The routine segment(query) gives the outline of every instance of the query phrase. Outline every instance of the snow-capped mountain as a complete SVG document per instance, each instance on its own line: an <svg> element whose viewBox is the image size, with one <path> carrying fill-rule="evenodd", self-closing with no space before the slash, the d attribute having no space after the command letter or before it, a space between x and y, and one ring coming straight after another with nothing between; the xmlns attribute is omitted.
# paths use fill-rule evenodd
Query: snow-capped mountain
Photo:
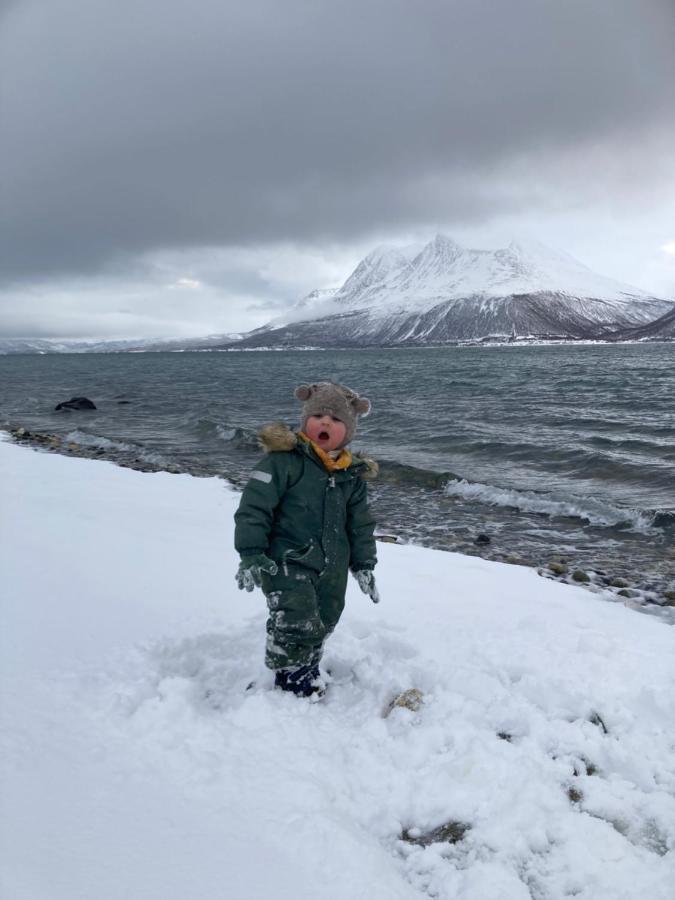
<svg viewBox="0 0 675 900"><path fill-rule="evenodd" d="M379 248L364 259L333 298L341 305L355 308L368 307L373 311L380 308L387 312L398 306L404 306L407 310L426 309L436 302L473 296L484 298L531 294L543 291L617 302L621 307L627 302L655 299L640 289L600 276L570 256L533 242L526 244L512 242L508 247L494 251L466 249L444 235L438 235L412 259L392 249Z"/></svg>
<svg viewBox="0 0 675 900"><path fill-rule="evenodd" d="M9 338L0 340L0 355L15 354L86 353L119 352L135 352L201 350L234 343L240 339L240 335L235 333L227 333L198 338L170 339L103 340L99 341L82 340L32 339Z"/></svg>
<svg viewBox="0 0 675 900"><path fill-rule="evenodd" d="M653 296L644 290L601 276L572 257L535 242L513 243L499 250L469 249L439 234L425 246L392 247L380 246L366 256L339 289L317 289L298 301L285 314L246 334L219 334L189 339L85 342L37 340L0 340L0 353L172 351L270 347L393 346L441 344L489 338L632 339L672 339L675 302Z"/></svg>
<svg viewBox="0 0 675 900"><path fill-rule="evenodd" d="M295 305L295 314L243 336L239 346L341 346L426 344L485 338L492 335L575 338L597 338L619 330L648 324L673 309L674 304L635 287L601 276L568 255L536 243L511 243L508 247L492 251L465 248L446 236L438 235L421 249L380 246L362 260L338 291L307 305L304 317L302 305Z"/></svg>

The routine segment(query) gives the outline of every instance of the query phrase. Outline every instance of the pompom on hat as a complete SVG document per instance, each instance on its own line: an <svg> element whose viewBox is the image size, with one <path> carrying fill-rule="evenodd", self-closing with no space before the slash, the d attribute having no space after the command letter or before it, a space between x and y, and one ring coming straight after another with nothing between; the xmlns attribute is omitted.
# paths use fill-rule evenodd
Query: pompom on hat
<svg viewBox="0 0 675 900"><path fill-rule="evenodd" d="M339 419L346 427L344 446L350 442L355 432L358 416L367 416L371 409L371 403L367 398L359 396L356 392L343 385L332 382L320 382L311 384L301 384L295 390L295 397L303 402L302 415L302 429L305 431L307 420L310 416L319 416L327 414Z"/></svg>

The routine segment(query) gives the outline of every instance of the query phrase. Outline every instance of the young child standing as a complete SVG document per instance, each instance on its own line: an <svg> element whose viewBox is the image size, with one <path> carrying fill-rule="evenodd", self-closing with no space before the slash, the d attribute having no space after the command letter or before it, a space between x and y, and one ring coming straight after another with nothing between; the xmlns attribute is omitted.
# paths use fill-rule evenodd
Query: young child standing
<svg viewBox="0 0 675 900"><path fill-rule="evenodd" d="M354 434L358 417L370 412L370 402L347 387L330 381L296 387L295 397L303 402L301 431L295 433L280 422L264 427L259 437L267 454L252 472L235 515L235 546L242 559L236 576L239 589L263 588L269 608L265 664L275 672L275 686L302 696L324 693L319 667L325 641L336 626L344 607L348 570L354 574L362 591L379 603L373 571L376 564L375 521L368 507L366 480L377 475L377 463L351 454L347 447Z"/></svg>

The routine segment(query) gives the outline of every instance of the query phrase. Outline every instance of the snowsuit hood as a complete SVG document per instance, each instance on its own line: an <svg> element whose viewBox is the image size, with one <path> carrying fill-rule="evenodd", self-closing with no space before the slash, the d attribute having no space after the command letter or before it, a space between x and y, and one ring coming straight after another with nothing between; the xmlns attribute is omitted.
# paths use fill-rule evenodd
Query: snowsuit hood
<svg viewBox="0 0 675 900"><path fill-rule="evenodd" d="M292 431L288 426L281 422L274 422L261 427L258 437L260 446L266 453L285 452L296 449L300 441L298 434ZM359 468L359 476L365 480L373 480L377 477L379 470L378 462L369 457L354 453L352 465Z"/></svg>

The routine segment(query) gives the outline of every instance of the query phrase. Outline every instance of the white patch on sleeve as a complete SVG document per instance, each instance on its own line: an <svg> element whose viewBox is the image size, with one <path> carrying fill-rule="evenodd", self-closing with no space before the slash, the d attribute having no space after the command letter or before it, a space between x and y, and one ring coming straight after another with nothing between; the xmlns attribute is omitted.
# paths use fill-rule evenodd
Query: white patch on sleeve
<svg viewBox="0 0 675 900"><path fill-rule="evenodd" d="M250 475L251 479L255 479L267 484L272 481L272 475L268 473L258 470L253 470Z"/></svg>

